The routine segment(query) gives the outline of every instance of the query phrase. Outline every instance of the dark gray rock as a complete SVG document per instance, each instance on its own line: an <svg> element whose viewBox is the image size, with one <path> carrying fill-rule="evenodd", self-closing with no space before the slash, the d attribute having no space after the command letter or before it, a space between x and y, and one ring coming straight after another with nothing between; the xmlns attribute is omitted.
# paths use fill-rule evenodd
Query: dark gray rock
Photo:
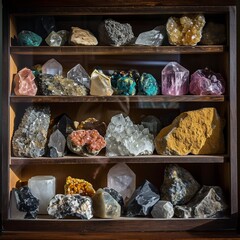
<svg viewBox="0 0 240 240"><path fill-rule="evenodd" d="M159 201L154 205L152 210L151 213L152 217L155 218L168 218L168 219L173 217L174 213L174 209L172 203L168 201L161 201L161 200Z"/></svg>
<svg viewBox="0 0 240 240"><path fill-rule="evenodd" d="M50 157L63 157L65 154L66 143L66 139L62 133L61 133L58 129L54 131L50 136L48 145L50 153Z"/></svg>
<svg viewBox="0 0 240 240"><path fill-rule="evenodd" d="M191 218L192 216L192 209L191 207L187 207L186 205L184 206L175 206L174 209L175 216L181 218Z"/></svg>

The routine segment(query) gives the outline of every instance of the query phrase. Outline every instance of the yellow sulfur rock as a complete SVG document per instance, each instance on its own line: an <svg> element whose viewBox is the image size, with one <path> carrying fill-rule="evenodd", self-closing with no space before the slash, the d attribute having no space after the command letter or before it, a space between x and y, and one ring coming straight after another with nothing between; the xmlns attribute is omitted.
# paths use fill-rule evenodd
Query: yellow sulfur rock
<svg viewBox="0 0 240 240"><path fill-rule="evenodd" d="M215 108L204 108L199 110L184 112L174 119L172 124L162 129L155 139L155 144L158 154L167 155L176 155L199 154L219 154L224 152L224 139L222 130L223 128L223 124Z"/></svg>

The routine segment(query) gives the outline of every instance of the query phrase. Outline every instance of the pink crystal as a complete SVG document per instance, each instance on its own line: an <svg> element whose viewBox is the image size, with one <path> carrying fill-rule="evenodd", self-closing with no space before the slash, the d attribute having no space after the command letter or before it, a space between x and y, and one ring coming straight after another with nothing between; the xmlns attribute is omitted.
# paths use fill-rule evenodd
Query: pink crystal
<svg viewBox="0 0 240 240"><path fill-rule="evenodd" d="M176 62L169 62L164 68L162 71L162 94L165 95L172 95L174 96L179 95L183 95L188 93L189 85L189 71L182 66Z"/></svg>
<svg viewBox="0 0 240 240"><path fill-rule="evenodd" d="M191 75L191 79L189 89L190 93L196 95L220 95L224 93L225 91L225 82L223 78L220 73L215 73L207 68L203 69L198 70Z"/></svg>
<svg viewBox="0 0 240 240"><path fill-rule="evenodd" d="M14 80L15 82L15 86L14 91L16 95L35 96L37 92L37 87L34 81L35 77L30 69L26 68L24 68L18 72L15 76Z"/></svg>

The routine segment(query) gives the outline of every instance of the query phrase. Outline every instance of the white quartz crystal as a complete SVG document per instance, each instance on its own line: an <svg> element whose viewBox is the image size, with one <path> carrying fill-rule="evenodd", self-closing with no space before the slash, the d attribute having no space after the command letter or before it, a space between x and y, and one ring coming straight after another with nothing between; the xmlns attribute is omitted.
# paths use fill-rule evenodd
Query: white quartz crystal
<svg viewBox="0 0 240 240"><path fill-rule="evenodd" d="M48 60L42 67L42 73L45 74L58 75L62 75L62 73L63 69L61 64L59 62L52 58L53 59Z"/></svg>

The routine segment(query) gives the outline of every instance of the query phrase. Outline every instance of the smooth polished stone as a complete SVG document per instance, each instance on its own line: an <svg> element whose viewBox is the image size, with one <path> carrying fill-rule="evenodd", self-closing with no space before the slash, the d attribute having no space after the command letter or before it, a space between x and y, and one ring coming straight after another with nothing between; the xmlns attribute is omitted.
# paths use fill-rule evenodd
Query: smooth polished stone
<svg viewBox="0 0 240 240"><path fill-rule="evenodd" d="M52 59L49 60L43 64L42 69L42 74L58 75L62 75L63 68L61 64L56 60L52 58Z"/></svg>

